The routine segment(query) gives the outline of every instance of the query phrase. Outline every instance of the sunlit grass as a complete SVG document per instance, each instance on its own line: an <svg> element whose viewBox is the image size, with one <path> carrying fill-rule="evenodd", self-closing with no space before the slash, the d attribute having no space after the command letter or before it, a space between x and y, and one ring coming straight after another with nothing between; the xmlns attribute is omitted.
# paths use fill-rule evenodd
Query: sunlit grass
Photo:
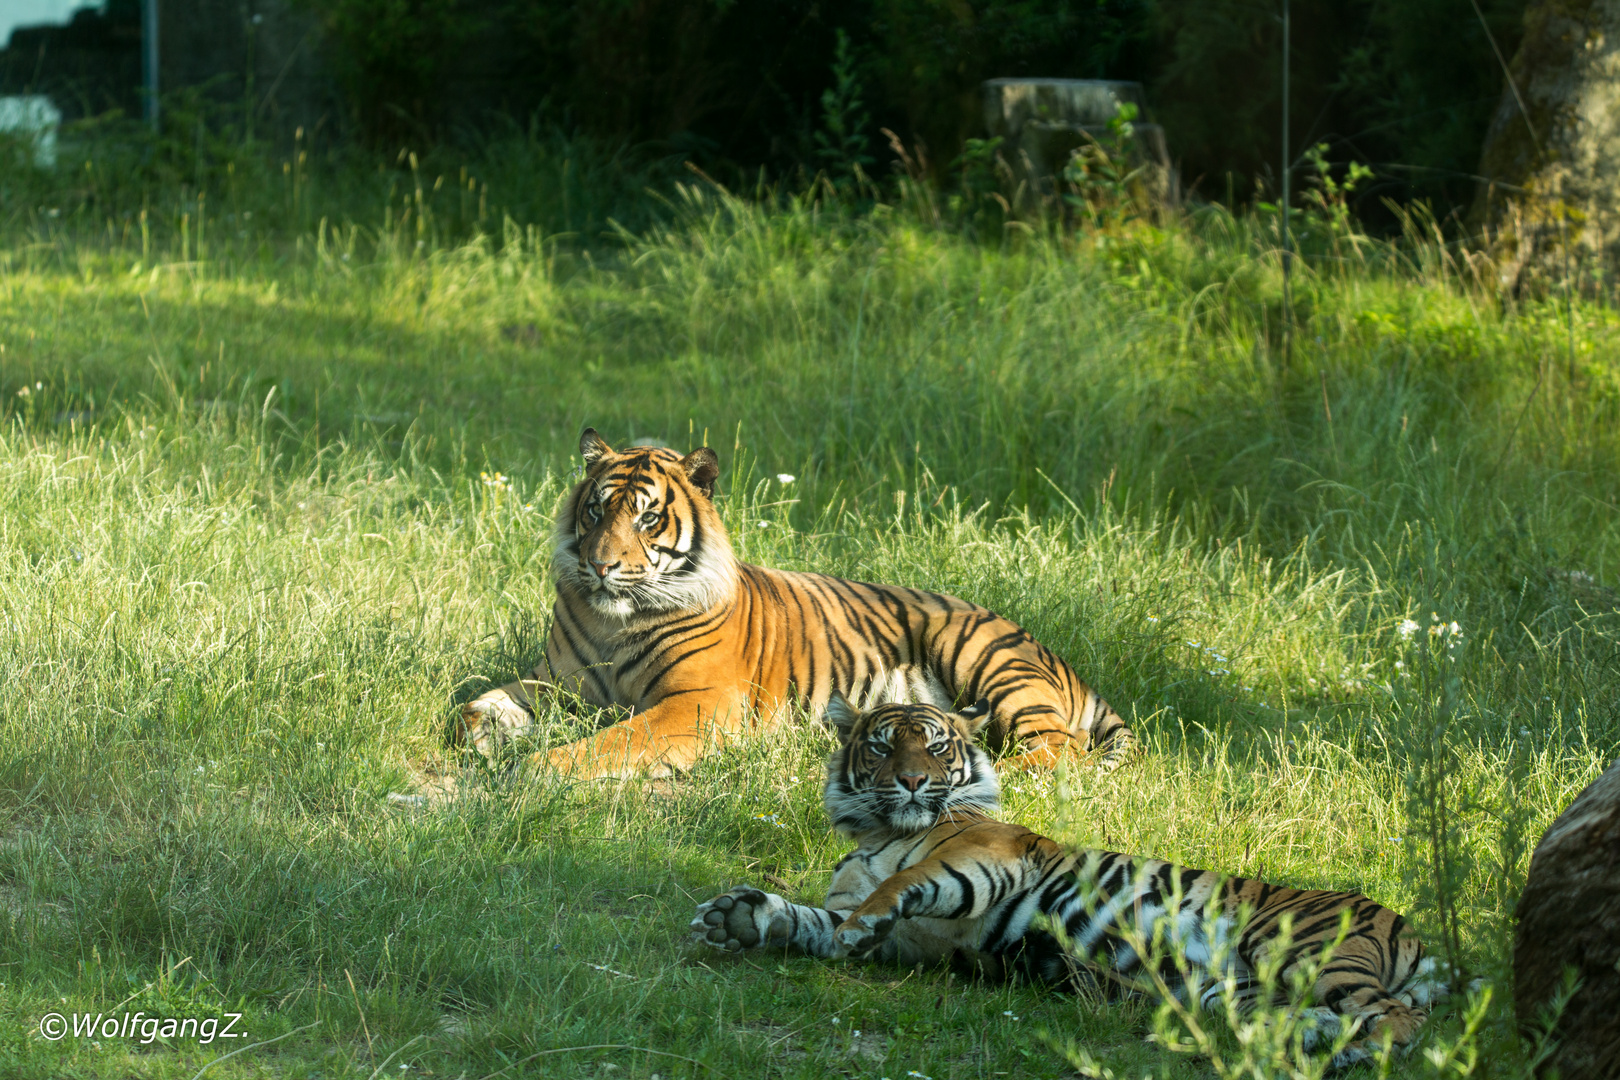
<svg viewBox="0 0 1620 1080"><path fill-rule="evenodd" d="M902 209L857 220L807 203L764 210L695 190L675 201L662 228L586 250L520 228L467 246L414 248L407 233L328 228L266 259L176 260L84 237L10 246L0 287L0 815L0 1006L6 1076L186 1076L236 1045L38 1038L45 1011L243 1012L253 1042L317 1025L209 1069L208 1076L346 1076L399 1075L721 1075L948 1077L1067 1074L1037 1030L1077 1039L1125 1074L1198 1068L1143 1042L1149 1011L955 982L947 976L767 955L729 962L688 950L683 931L695 903L745 880L815 902L840 851L818 803L825 734L787 730L733 745L673 786L588 787L454 770L443 736L454 705L533 662L549 619L548 523L581 427L721 450L723 509L741 555L753 561L952 591L1021 621L1130 716L1147 753L1119 773L1010 778L1007 815L1060 837L1301 885L1359 889L1432 927L1406 790L1424 661L1399 626L1457 620L1463 632L1448 784L1475 800L1462 811L1465 959L1496 980L1520 856L1498 865L1502 815L1518 813L1536 834L1617 749L1614 319L1598 308L1576 312L1572 385L1563 312L1503 306L1430 249L1388 249L1307 275L1292 370L1279 372L1275 276L1252 224L1212 213L1184 228L984 247L912 224ZM1489 1039L1504 1073L1517 1061L1501 983ZM387 796L441 789L425 806ZM549 738L578 729L558 710Z"/></svg>

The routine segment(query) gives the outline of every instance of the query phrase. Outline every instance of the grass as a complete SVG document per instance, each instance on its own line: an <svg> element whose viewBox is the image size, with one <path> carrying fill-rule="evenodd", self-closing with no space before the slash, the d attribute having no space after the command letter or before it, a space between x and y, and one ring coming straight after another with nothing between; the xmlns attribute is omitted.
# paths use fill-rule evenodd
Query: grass
<svg viewBox="0 0 1620 1080"><path fill-rule="evenodd" d="M745 559L954 591L1022 621L1129 715L1148 752L1121 772L1012 779L1008 815L1058 836L1294 884L1359 890L1412 915L1435 946L1455 912L1461 961L1495 982L1486 1022L1469 1042L1490 1075L1515 1075L1527 1059L1512 1030L1504 935L1532 840L1618 750L1615 316L1604 308L1503 300L1458 252L1414 230L1402 245L1320 236L1297 292L1298 342L1288 371L1279 368L1279 289L1265 221L1208 210L1179 223L1068 236L1012 228L999 246L930 225L905 204L856 218L806 199L743 203L697 186L673 193L645 230L568 238L555 218L461 243L410 218L278 217L276 227L153 221L149 235L31 212L13 216L0 261L0 1014L0 1073L23 1077L603 1076L1058 1076L1073 1071L1051 1044L1073 1039L1123 1075L1206 1076L1207 1067L1146 1042L1154 1010L962 984L945 975L765 954L730 961L689 949L683 931L695 903L746 880L815 902L840 851L818 803L827 736L808 728L733 745L674 786L581 786L453 770L442 737L455 705L533 661L549 619L547 528L580 428L722 450L724 513ZM38 1037L47 1011L180 1016L241 1012L244 1040ZM456 792L422 807L387 799L446 776ZM1454 661L1427 631L1435 617L1463 628ZM1439 1045L1461 1039L1458 1008L1433 1023ZM1436 1072L1415 1054L1394 1075ZM552 738L579 729L556 712Z"/></svg>

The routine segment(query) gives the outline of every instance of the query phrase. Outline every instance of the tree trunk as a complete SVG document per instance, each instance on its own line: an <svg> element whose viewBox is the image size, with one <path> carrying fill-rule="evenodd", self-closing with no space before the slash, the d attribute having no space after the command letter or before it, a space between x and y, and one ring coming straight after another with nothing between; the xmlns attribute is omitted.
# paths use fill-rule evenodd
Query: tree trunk
<svg viewBox="0 0 1620 1080"><path fill-rule="evenodd" d="M1486 136L1480 168L1483 183L1469 218L1497 260L1501 284L1511 292L1565 282L1587 291L1603 288L1620 252L1620 0L1537 0L1526 13L1526 34L1510 66L1511 75Z"/></svg>
<svg viewBox="0 0 1620 1080"><path fill-rule="evenodd" d="M1517 925L1513 955L1516 1015L1528 1035L1537 1028L1544 1010L1563 987L1566 969L1573 968L1581 982L1566 1006L1553 1035L1559 1045L1545 1066L1559 1068L1562 1080L1611 1080L1620 1075L1620 761L1616 763L1578 796L1548 829L1534 851L1525 888L1516 911Z"/></svg>

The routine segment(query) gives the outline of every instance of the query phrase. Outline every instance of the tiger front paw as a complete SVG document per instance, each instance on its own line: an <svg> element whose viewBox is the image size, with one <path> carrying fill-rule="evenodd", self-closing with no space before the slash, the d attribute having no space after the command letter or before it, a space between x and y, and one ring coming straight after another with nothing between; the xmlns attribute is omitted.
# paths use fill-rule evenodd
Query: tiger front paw
<svg viewBox="0 0 1620 1080"><path fill-rule="evenodd" d="M847 918L834 932L835 943L845 954L859 957L875 951L888 936L896 921L892 914L856 913Z"/></svg>
<svg viewBox="0 0 1620 1080"><path fill-rule="evenodd" d="M455 742L471 748L487 759L493 760L513 741L531 734L534 727L533 713L504 689L490 690L462 707L455 733Z"/></svg>
<svg viewBox="0 0 1620 1080"><path fill-rule="evenodd" d="M692 941L723 951L732 952L786 943L790 928L784 911L786 904L781 898L749 886L737 886L726 893L700 905L689 927Z"/></svg>

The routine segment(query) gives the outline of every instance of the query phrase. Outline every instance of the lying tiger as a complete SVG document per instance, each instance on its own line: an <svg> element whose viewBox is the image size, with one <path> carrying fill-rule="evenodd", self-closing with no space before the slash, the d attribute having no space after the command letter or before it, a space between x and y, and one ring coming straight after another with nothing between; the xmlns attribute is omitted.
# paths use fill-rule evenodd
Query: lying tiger
<svg viewBox="0 0 1620 1080"><path fill-rule="evenodd" d="M558 689L591 705L633 709L630 718L546 755L551 767L586 778L685 769L712 743L751 724L770 727L790 719L796 705L818 715L836 691L859 701L925 701L942 707L983 698L991 703L985 734L992 748L1018 751L1013 766L1051 766L1064 751L1092 752L1110 769L1127 757L1136 740L1122 718L1057 657L1016 624L983 608L943 594L738 563L711 497L720 466L713 451L704 447L683 457L668 449L640 446L617 452L589 427L579 441L587 472L557 515L553 566L557 595L544 658L526 678L487 692L463 708L456 736L490 757L511 739L532 732L537 698Z"/></svg>
<svg viewBox="0 0 1620 1080"><path fill-rule="evenodd" d="M1263 991L1254 970L1278 941L1284 918L1292 918L1292 937L1275 986L1289 986L1290 973L1334 941L1347 910L1350 928L1313 985L1316 1024L1310 1042L1333 1039L1343 1022L1360 1022L1360 1030L1332 1061L1335 1067L1368 1060L1386 1039L1408 1050L1434 1001L1446 993L1403 917L1359 894L1287 888L1110 852L1066 850L1048 838L994 818L1000 799L995 770L972 738L991 718L985 703L953 715L929 704L880 706L861 716L834 693L824 713L841 739L828 764L825 803L837 828L853 837L859 846L836 865L825 908L807 907L744 885L699 906L689 928L694 941L725 951L787 946L821 957L870 956L903 964L963 959L984 976L1117 992L1153 992L1137 951L1161 923L1164 941L1182 949L1190 977L1184 982L1174 963L1158 965L1173 993L1206 1006L1220 1000L1224 987L1205 967L1211 956L1205 911L1214 897L1216 933L1228 938L1224 974L1234 980L1240 1008L1252 1008ZM1063 934L1033 925L1040 916Z"/></svg>

